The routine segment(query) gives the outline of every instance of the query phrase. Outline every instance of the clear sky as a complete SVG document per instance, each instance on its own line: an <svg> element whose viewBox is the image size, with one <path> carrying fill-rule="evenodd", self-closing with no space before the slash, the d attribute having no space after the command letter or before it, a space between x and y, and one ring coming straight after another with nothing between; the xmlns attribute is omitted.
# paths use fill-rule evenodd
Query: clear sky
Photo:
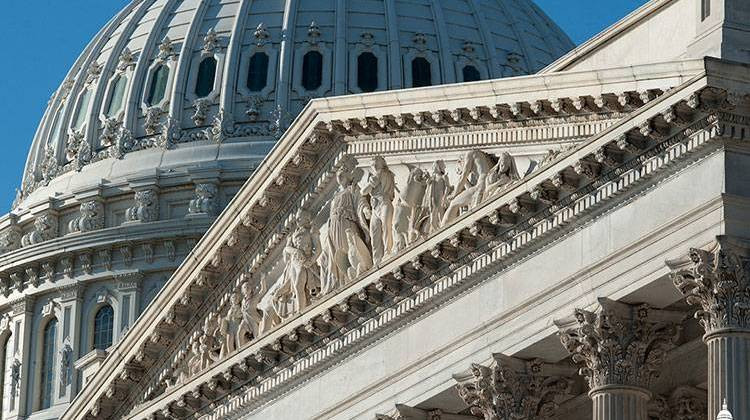
<svg viewBox="0 0 750 420"><path fill-rule="evenodd" d="M50 95L55 91L80 52L100 28L119 10L127 4L130 0L1 0L3 4L0 16L0 37L6 50L1 59L0 72L0 143L0 214L6 213L15 195L15 190L20 184L27 152ZM568 34L576 44L581 43L646 2L645 0L535 0Z"/></svg>

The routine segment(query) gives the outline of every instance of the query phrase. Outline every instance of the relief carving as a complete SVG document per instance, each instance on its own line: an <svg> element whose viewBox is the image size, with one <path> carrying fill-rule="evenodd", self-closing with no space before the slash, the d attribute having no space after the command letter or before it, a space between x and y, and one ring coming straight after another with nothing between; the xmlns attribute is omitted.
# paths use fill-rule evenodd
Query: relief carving
<svg viewBox="0 0 750 420"><path fill-rule="evenodd" d="M394 201L396 186L394 173L390 170L382 157L376 155L373 165L374 173L369 175L368 183L362 191L363 196L369 196L369 208L365 207L366 215L370 220L369 229L372 253L372 260L375 265L379 264L383 257L389 253L393 245Z"/></svg>
<svg viewBox="0 0 750 420"><path fill-rule="evenodd" d="M479 150L471 150L461 161L461 177L455 189L449 199L449 204L442 221L443 226L447 225L458 217L464 208L473 208L483 201L491 197L504 187L520 179L514 159L506 151L499 158L493 155Z"/></svg>
<svg viewBox="0 0 750 420"><path fill-rule="evenodd" d="M218 188L216 184L210 183L201 183L196 185L195 192L195 197L189 202L189 214L205 214L214 215L217 211Z"/></svg>
<svg viewBox="0 0 750 420"><path fill-rule="evenodd" d="M133 207L128 208L126 212L126 219L132 222L136 221L146 223L158 220L158 195L155 189L135 191L134 199L135 203Z"/></svg>
<svg viewBox="0 0 750 420"><path fill-rule="evenodd" d="M88 232L101 229L103 228L104 220L104 208L103 204L97 201L87 201L80 204L80 215L69 222L68 228L71 233L76 232Z"/></svg>
<svg viewBox="0 0 750 420"><path fill-rule="evenodd" d="M58 224L56 216L49 214L41 214L35 219L33 230L22 237L22 247L25 247L38 244L52 239L57 237L57 232Z"/></svg>
<svg viewBox="0 0 750 420"><path fill-rule="evenodd" d="M344 163L338 170L336 176L339 186L330 203L330 217L325 235L321 237L322 252L318 262L321 269L321 293L326 294L348 283L358 275L372 268L372 258L369 246L369 224L365 214L370 211L368 202L362 195L357 184L362 175L361 170L356 168L356 162L349 161Z"/></svg>

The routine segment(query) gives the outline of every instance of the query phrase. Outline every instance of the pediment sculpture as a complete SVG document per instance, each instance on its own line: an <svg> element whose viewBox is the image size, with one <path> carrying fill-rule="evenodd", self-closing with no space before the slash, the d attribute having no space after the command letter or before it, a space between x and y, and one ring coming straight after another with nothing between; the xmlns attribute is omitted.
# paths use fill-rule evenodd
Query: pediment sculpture
<svg viewBox="0 0 750 420"><path fill-rule="evenodd" d="M200 331L192 336L187 346L172 366L172 384L182 383L311 307L326 296L351 284L376 267L418 241L423 240L486 200L493 197L520 179L514 158L507 151L498 156L481 150L471 150L450 166L442 160L434 161L427 170L412 164L392 164L393 168L380 156L373 157L372 167L363 170L355 158L346 155L335 166L335 185L328 199L314 215L311 210L299 209L293 216L286 233L273 268L242 274L234 291L225 295L218 308L206 317ZM449 167L456 167L458 182L454 186L450 180Z"/></svg>

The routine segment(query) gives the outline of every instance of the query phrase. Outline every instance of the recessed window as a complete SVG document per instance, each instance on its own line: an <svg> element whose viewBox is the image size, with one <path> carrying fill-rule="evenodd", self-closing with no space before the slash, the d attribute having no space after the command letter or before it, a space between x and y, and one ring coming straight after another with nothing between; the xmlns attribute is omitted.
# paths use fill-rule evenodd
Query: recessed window
<svg viewBox="0 0 750 420"><path fill-rule="evenodd" d="M46 409L51 407L54 384L54 372L55 346L57 323L57 319L53 317L46 325L43 330L42 351L41 379L40 408Z"/></svg>
<svg viewBox="0 0 750 420"><path fill-rule="evenodd" d="M252 92L257 92L261 91L266 87L267 83L269 60L269 56L265 53L259 52L252 55L250 59L249 66L247 84L248 89Z"/></svg>
<svg viewBox="0 0 750 420"><path fill-rule="evenodd" d="M80 129L85 122L86 121L87 113L91 95L91 90L87 89L81 96L79 102L73 127L77 130Z"/></svg>
<svg viewBox="0 0 750 420"><path fill-rule="evenodd" d="M216 59L212 57L207 57L201 61L199 65L195 90L195 94L199 97L206 97L213 91L215 82L217 63Z"/></svg>
<svg viewBox="0 0 750 420"><path fill-rule="evenodd" d="M707 19L710 16L711 12L711 0L701 0L701 19L703 20Z"/></svg>
<svg viewBox="0 0 750 420"><path fill-rule="evenodd" d="M11 336L8 336L5 340L3 348L3 356L0 362L2 366L0 370L0 416L11 407L6 407L5 403L10 397L11 388L7 382L11 375L11 370L13 363L13 352L11 348Z"/></svg>
<svg viewBox="0 0 750 420"><path fill-rule="evenodd" d="M432 85L432 79L431 66L428 60L422 57L417 57L412 60L412 87L423 87Z"/></svg>
<svg viewBox="0 0 750 420"><path fill-rule="evenodd" d="M323 57L321 53L316 51L310 51L303 56L303 67L302 84L305 89L309 91L315 90L321 87L322 83L322 71Z"/></svg>
<svg viewBox="0 0 750 420"><path fill-rule="evenodd" d="M106 114L109 118L110 117L114 116L121 111L124 100L125 91L127 86L127 81L128 81L126 76L119 76L113 81Z"/></svg>
<svg viewBox="0 0 750 420"><path fill-rule="evenodd" d="M168 79L169 77L169 68L165 65L160 65L155 71L152 78L147 99L147 105L154 105L160 103L165 98Z"/></svg>
<svg viewBox="0 0 750 420"><path fill-rule="evenodd" d="M463 72L463 82L470 82L477 81L481 80L481 76L479 71L476 67L471 65L463 66L462 74Z"/></svg>
<svg viewBox="0 0 750 420"><path fill-rule="evenodd" d="M109 304L100 308L97 312L94 318L93 343L93 349L104 350L112 346L113 340L114 310Z"/></svg>
<svg viewBox="0 0 750 420"><path fill-rule="evenodd" d="M357 81L359 89L365 92L374 92L378 87L378 59L372 52L364 52L358 56L357 64L358 66Z"/></svg>

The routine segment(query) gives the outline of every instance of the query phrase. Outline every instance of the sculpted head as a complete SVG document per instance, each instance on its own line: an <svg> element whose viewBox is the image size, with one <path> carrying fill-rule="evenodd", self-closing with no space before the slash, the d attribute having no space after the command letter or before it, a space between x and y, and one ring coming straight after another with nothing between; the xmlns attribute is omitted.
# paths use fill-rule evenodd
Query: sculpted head
<svg viewBox="0 0 750 420"><path fill-rule="evenodd" d="M446 171L446 167L444 161L442 160L438 160L434 162L432 166L432 170L433 174L440 175L445 175Z"/></svg>
<svg viewBox="0 0 750 420"><path fill-rule="evenodd" d="M384 170L388 168L385 159L381 156L375 156L373 160L373 167L378 171Z"/></svg>

